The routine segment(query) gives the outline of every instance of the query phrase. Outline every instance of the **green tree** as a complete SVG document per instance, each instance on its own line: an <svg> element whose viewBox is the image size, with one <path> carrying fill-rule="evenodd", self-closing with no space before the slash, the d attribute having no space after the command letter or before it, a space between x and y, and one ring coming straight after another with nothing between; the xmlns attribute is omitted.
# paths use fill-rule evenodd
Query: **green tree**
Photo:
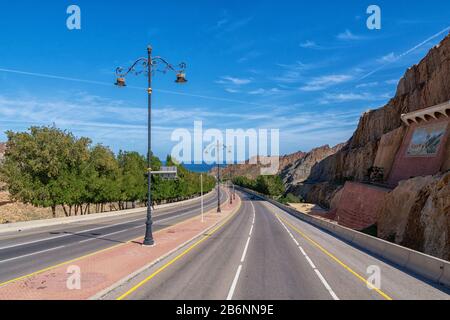
<svg viewBox="0 0 450 320"><path fill-rule="evenodd" d="M249 179L246 177L236 177L232 180L235 184L249 189L252 189L266 195L273 197L279 197L283 195L285 191L285 188L283 184L282 179L278 176L264 176L260 175L262 176L258 176L256 180Z"/></svg>
<svg viewBox="0 0 450 320"><path fill-rule="evenodd" d="M86 138L78 139L72 134L53 127L30 127L29 132L15 133L11 131L7 131L7 150L1 169L2 179L7 183L9 191L13 199L36 206L51 207L54 217L56 213L56 206L63 203L73 194L80 194L80 189L84 189L82 184L73 185L60 183L64 178L76 176L80 171L81 165L90 157L88 148L91 141Z"/></svg>
<svg viewBox="0 0 450 320"><path fill-rule="evenodd" d="M119 162L121 180L120 183L120 190L121 194L120 201L125 202L129 201L133 203L133 209L135 206L135 202L146 198L147 189L146 172L146 168L147 166L145 158L136 152L126 152L120 151L118 157L118 164Z"/></svg>
<svg viewBox="0 0 450 320"><path fill-rule="evenodd" d="M97 211L103 212L105 204L117 201L121 197L120 183L121 181L119 165L113 152L108 148L98 143L91 151L88 166L85 170L86 178L87 182L86 186L89 197L90 203L95 203L97 206ZM100 210L98 210L98 206L100 206Z"/></svg>

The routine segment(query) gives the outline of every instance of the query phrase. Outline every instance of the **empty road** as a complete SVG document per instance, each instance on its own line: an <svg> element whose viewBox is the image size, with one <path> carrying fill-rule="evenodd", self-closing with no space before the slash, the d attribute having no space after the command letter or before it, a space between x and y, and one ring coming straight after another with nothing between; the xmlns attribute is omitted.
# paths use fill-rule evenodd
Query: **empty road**
<svg viewBox="0 0 450 320"><path fill-rule="evenodd" d="M274 299L336 300L353 299L361 300L420 299L450 299L449 293L442 288L425 282L338 239L333 236L294 217L265 201L253 199L241 192L243 202L239 211L217 230L191 250L185 248L180 250L143 273L125 285L108 294L104 299L175 299L179 300L204 299L222 300L227 299L261 300ZM367 288L366 279L375 272L379 271L380 288ZM168 264L178 255L183 255L176 262Z"/></svg>

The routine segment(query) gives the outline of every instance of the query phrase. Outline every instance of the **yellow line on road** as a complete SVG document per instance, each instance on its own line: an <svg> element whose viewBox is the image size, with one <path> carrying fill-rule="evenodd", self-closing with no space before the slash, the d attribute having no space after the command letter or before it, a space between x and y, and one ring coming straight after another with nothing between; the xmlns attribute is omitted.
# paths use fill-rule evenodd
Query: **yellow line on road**
<svg viewBox="0 0 450 320"><path fill-rule="evenodd" d="M168 262L161 267L153 273L116 299L117 300L122 300L124 299L137 290L156 276L173 264L198 246L228 223L235 215L239 210L242 204L242 201L240 201L239 205L231 215L224 221L207 234L184 251Z"/></svg>
<svg viewBox="0 0 450 320"><path fill-rule="evenodd" d="M299 234L304 238L315 246L345 269L355 276L355 277L374 290L386 300L393 300L392 298L381 290L375 287L362 276L356 272L339 259L324 248L319 244L313 240L308 236L293 225L281 217L277 213L276 215L277 217Z"/></svg>

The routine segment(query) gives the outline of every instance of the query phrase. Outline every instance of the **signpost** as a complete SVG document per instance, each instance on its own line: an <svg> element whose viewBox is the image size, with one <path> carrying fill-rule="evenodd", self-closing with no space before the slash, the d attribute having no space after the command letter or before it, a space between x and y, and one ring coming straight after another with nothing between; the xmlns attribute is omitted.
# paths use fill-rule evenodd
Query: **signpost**
<svg viewBox="0 0 450 320"><path fill-rule="evenodd" d="M175 166L171 167L161 167L159 171L152 171L151 174L154 175L156 174L161 176L162 179L169 180L175 180L178 178L177 175L177 167Z"/></svg>

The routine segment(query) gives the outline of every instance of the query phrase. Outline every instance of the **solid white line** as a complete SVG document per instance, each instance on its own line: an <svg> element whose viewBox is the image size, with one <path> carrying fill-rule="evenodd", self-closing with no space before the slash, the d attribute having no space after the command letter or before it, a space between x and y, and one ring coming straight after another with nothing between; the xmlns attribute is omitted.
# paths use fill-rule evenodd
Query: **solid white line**
<svg viewBox="0 0 450 320"><path fill-rule="evenodd" d="M0 247L0 250L3 250L22 246L41 242L54 240L57 239L81 234L106 228L118 226L134 222L141 221L145 221L145 217L136 219L124 222L93 228L85 230L81 230L74 233L69 233L52 237L31 241L17 244L8 246ZM195 207L194 209L180 215L176 215L176 216L163 219L155 221L155 225L160 223L187 215L197 210ZM154 217L157 218L158 216Z"/></svg>
<svg viewBox="0 0 450 320"><path fill-rule="evenodd" d="M253 230L253 226L252 224L249 234L251 237Z"/></svg>
<svg viewBox="0 0 450 320"><path fill-rule="evenodd" d="M61 235L49 238L42 239L33 241L27 242L22 243L8 246L2 247L0 247L0 250L8 249L30 244L37 243L49 240L52 240L69 236L66 234L62 235Z"/></svg>
<svg viewBox="0 0 450 320"><path fill-rule="evenodd" d="M24 255L15 257L13 258L2 260L1 259L0 263L2 263L15 260L22 258L31 256L55 250L66 247L65 245L57 247L56 247L40 251Z"/></svg>
<svg viewBox="0 0 450 320"><path fill-rule="evenodd" d="M340 300L336 294L334 292L328 283L322 275L319 270L316 269L314 270L321 281L326 288L329 292L331 296L332 296L334 300Z"/></svg>
<svg viewBox="0 0 450 320"><path fill-rule="evenodd" d="M242 265L239 265L235 276L230 289L226 300L232 300L234 293L235 290L237 285L240 274L241 273Z"/></svg>
<svg viewBox="0 0 450 320"><path fill-rule="evenodd" d="M138 219L132 220L126 222L110 225L100 227L79 231L75 233L68 233L66 234L53 237L41 239L33 241L12 245L10 246L0 247L0 250L8 249L17 247L30 244L38 243L40 242L52 240L65 237L77 235L89 232L111 227L122 225L142 220L144 219L142 218Z"/></svg>
<svg viewBox="0 0 450 320"><path fill-rule="evenodd" d="M249 245L251 238L252 237L248 237L247 243L246 244L242 255L241 262L242 263L244 262L245 258Z"/></svg>

